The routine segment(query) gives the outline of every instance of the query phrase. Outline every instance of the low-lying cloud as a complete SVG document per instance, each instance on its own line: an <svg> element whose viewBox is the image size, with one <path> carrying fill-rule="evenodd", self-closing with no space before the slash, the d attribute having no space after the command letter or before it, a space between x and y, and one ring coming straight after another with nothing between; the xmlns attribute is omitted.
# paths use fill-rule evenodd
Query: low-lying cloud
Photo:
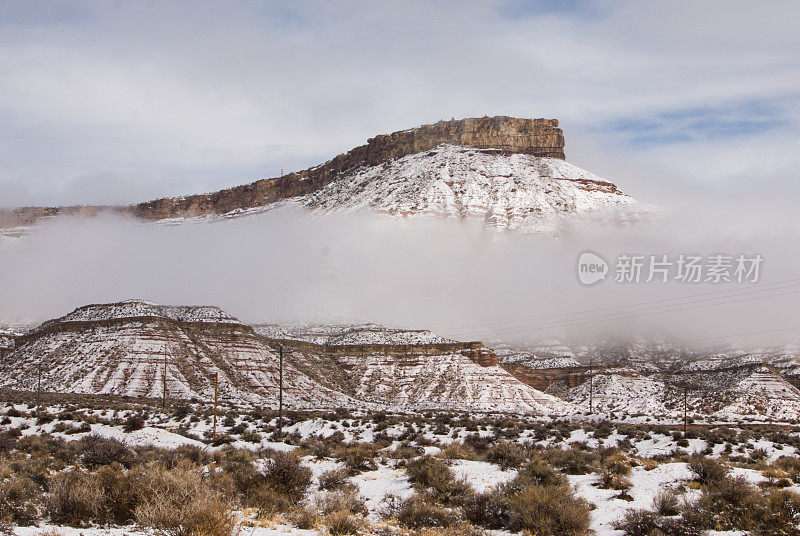
<svg viewBox="0 0 800 536"><path fill-rule="evenodd" d="M461 339L536 339L555 332L586 337L654 332L678 339L729 335L794 326L798 317L798 287L780 287L769 295L759 287L735 284L643 283L622 285L609 280L590 287L579 284L576 273L577 255L591 249L613 262L619 254L666 255L760 254L764 257L759 284L798 280L797 222L787 201L749 197L708 198L671 204L655 222L624 230L586 231L556 240L540 236L487 232L480 225L462 222L401 220L366 215L314 217L298 210L277 210L261 215L227 222L162 225L110 217L52 221L15 243L0 245L0 318L39 321L64 314L82 304L137 298L172 304L214 304L247 322L375 322L411 328L430 328ZM686 306L664 314L665 299L720 291L719 296L678 302ZM794 339L800 330L770 334L765 340ZM607 310L602 308L653 302L645 315L642 306Z"/></svg>

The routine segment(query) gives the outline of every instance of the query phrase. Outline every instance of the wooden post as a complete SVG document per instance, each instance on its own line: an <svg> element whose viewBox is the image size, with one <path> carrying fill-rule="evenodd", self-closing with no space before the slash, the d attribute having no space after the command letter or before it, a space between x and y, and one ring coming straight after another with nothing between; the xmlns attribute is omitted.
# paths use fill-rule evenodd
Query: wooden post
<svg viewBox="0 0 800 536"><path fill-rule="evenodd" d="M163 378L163 401L162 406L165 411L167 403L167 350L165 345L164 351L164 355Z"/></svg>
<svg viewBox="0 0 800 536"><path fill-rule="evenodd" d="M590 369L590 389L589 408L590 414L593 413L593 377L594 373L593 368L593 359L590 357L589 365Z"/></svg>
<svg viewBox="0 0 800 536"><path fill-rule="evenodd" d="M217 416L218 394L218 372L215 372L214 404L213 417L213 421L212 440L215 439L217 423Z"/></svg>
<svg viewBox="0 0 800 536"><path fill-rule="evenodd" d="M282 344L279 347L279 404L278 427L278 433L279 437L282 436L283 416L283 358L284 350Z"/></svg>
<svg viewBox="0 0 800 536"><path fill-rule="evenodd" d="M685 437L687 432L688 418L688 387L684 386L684 421L683 432Z"/></svg>
<svg viewBox="0 0 800 536"><path fill-rule="evenodd" d="M40 406L42 402L41 397L41 390L42 368L42 356L40 355L38 366L37 392L37 402Z"/></svg>

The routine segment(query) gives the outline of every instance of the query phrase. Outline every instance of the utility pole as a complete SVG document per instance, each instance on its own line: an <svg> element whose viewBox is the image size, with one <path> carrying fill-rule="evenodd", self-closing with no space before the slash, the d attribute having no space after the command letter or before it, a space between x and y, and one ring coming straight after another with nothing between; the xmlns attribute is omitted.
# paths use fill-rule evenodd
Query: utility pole
<svg viewBox="0 0 800 536"><path fill-rule="evenodd" d="M165 344L164 351L163 376L163 401L162 405L164 410L166 409L167 401L167 349Z"/></svg>
<svg viewBox="0 0 800 536"><path fill-rule="evenodd" d="M41 397L41 390L42 368L42 357L40 354L38 365L38 369L37 390L37 401L40 406L42 402Z"/></svg>
<svg viewBox="0 0 800 536"><path fill-rule="evenodd" d="M590 383L589 411L591 415L593 412L593 377L594 373L593 366L593 360L591 356L589 361Z"/></svg>
<svg viewBox="0 0 800 536"><path fill-rule="evenodd" d="M284 349L282 344L279 347L279 404L278 427L278 434L280 438L282 436L283 416L283 361Z"/></svg>
<svg viewBox="0 0 800 536"><path fill-rule="evenodd" d="M218 372L215 372L214 393L214 400L213 421L212 440L215 439L217 423L217 416L218 394Z"/></svg>
<svg viewBox="0 0 800 536"><path fill-rule="evenodd" d="M687 432L688 418L688 387L684 385L684 421L683 432L685 437Z"/></svg>

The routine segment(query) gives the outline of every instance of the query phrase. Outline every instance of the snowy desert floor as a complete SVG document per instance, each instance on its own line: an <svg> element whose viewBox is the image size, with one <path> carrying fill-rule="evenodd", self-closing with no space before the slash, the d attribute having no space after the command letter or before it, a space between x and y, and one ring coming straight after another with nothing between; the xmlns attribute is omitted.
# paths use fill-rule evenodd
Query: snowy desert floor
<svg viewBox="0 0 800 536"><path fill-rule="evenodd" d="M14 399L0 407L0 531L21 535L163 534L254 535L370 534L381 535L532 534L667 535L799 534L800 510L800 432L791 425L690 425L684 435L681 425L620 422L594 418L559 420L516 416L427 413L420 415L355 414L347 412L286 412L281 435L275 411L254 409L219 410L215 435L211 410L189 403L160 408L128 402L115 404L69 402L38 405Z"/></svg>

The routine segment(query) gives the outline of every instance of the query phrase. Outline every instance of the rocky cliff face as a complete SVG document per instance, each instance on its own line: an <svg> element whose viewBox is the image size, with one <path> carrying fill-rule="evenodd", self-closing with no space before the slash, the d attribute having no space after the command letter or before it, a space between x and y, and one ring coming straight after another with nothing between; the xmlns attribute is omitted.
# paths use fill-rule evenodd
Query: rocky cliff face
<svg viewBox="0 0 800 536"><path fill-rule="evenodd" d="M313 193L342 175L363 166L374 166L390 160L425 151L443 144L499 150L505 152L564 159L564 137L556 119L526 119L498 116L445 121L371 138L366 144L339 155L324 164L305 170L212 193L172 198L164 198L126 207L30 207L0 210L0 227L6 228L30 225L43 218L59 215L94 215L104 210L133 215L146 220L200 216L210 214L223 214L236 210L263 206L279 200Z"/></svg>
<svg viewBox="0 0 800 536"><path fill-rule="evenodd" d="M564 137L557 120L539 119L522 119L501 116L444 121L369 139L366 145L359 146L319 166L273 179L267 179L206 195L161 199L133 206L131 211L138 217L154 220L176 217L188 217L209 214L222 214L238 209L262 206L282 199L310 194L325 186L341 175L363 166L374 166L390 160L425 151L444 144L496 149L508 152L564 159Z"/></svg>

